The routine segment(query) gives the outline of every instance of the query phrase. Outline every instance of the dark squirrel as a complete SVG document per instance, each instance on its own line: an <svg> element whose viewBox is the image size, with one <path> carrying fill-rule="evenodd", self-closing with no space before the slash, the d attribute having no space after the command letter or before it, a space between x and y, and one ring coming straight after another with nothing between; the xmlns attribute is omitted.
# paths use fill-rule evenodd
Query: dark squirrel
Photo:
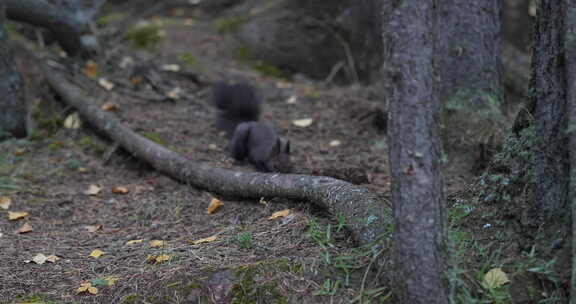
<svg viewBox="0 0 576 304"><path fill-rule="evenodd" d="M229 147L232 157L238 161L246 160L258 170L264 172L287 172L291 171L290 150L289 141L283 142L271 125L259 121L262 103L254 87L244 83L232 84L218 83L213 88L213 99L218 111L216 124L218 128L225 131L229 140Z"/></svg>

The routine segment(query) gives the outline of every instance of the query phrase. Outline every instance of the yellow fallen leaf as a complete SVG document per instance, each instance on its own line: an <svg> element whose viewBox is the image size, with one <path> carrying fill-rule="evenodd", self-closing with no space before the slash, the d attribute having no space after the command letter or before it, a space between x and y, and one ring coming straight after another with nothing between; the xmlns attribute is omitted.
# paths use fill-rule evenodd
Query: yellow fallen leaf
<svg viewBox="0 0 576 304"><path fill-rule="evenodd" d="M92 60L88 60L86 63L84 70L84 73L87 77L92 78L96 78L98 74L98 64Z"/></svg>
<svg viewBox="0 0 576 304"><path fill-rule="evenodd" d="M163 254L162 255L158 255L156 258L156 262L158 263L162 263L170 260L171 257L169 255Z"/></svg>
<svg viewBox="0 0 576 304"><path fill-rule="evenodd" d="M114 87L114 83L111 82L105 78L99 78L98 82L100 86L109 91Z"/></svg>
<svg viewBox="0 0 576 304"><path fill-rule="evenodd" d="M306 127L310 126L313 122L313 119L311 118L303 118L305 119L301 119L293 120L293 124L296 126L301 127Z"/></svg>
<svg viewBox="0 0 576 304"><path fill-rule="evenodd" d="M161 66L160 69L164 71L177 72L181 69L179 65L175 64L165 64Z"/></svg>
<svg viewBox="0 0 576 304"><path fill-rule="evenodd" d="M122 186L112 187L112 192L116 194L125 194L129 193L129 189L125 187Z"/></svg>
<svg viewBox="0 0 576 304"><path fill-rule="evenodd" d="M132 77L131 75L130 81L131 81L133 85L138 85L143 82L144 78L140 75L133 75Z"/></svg>
<svg viewBox="0 0 576 304"><path fill-rule="evenodd" d="M105 111L113 111L117 109L119 107L116 104L111 101L108 101L103 104L102 104L100 108Z"/></svg>
<svg viewBox="0 0 576 304"><path fill-rule="evenodd" d="M81 283L81 285L76 291L77 293L81 293L87 291L88 289L91 285L90 283Z"/></svg>
<svg viewBox="0 0 576 304"><path fill-rule="evenodd" d="M207 213L210 214L212 214L216 212L220 207L224 205L223 202L215 198L212 198L211 202L207 209Z"/></svg>
<svg viewBox="0 0 576 304"><path fill-rule="evenodd" d="M60 258L55 255L51 255L47 257L46 260L48 262L54 263L60 259Z"/></svg>
<svg viewBox="0 0 576 304"><path fill-rule="evenodd" d="M109 286L116 284L115 283L121 278L116 277L112 277L114 276L110 277L108 277L104 278L105 282L106 280Z"/></svg>
<svg viewBox="0 0 576 304"><path fill-rule="evenodd" d="M97 259L98 258L104 254L106 253L98 249L96 249L91 252L90 256Z"/></svg>
<svg viewBox="0 0 576 304"><path fill-rule="evenodd" d="M33 231L33 230L32 226L28 223L24 223L17 231L17 233L21 233L20 234L29 232Z"/></svg>
<svg viewBox="0 0 576 304"><path fill-rule="evenodd" d="M17 220L25 217L28 216L28 212L10 212L9 210L8 214L9 220Z"/></svg>
<svg viewBox="0 0 576 304"><path fill-rule="evenodd" d="M26 153L27 151L27 150L23 148L19 148L15 150L14 153L15 156L20 156Z"/></svg>
<svg viewBox="0 0 576 304"><path fill-rule="evenodd" d="M167 92L166 96L171 99L176 100L180 99L180 94L181 96L182 91L180 87L176 87Z"/></svg>
<svg viewBox="0 0 576 304"><path fill-rule="evenodd" d="M98 225L88 225L84 227L87 231L92 233L97 231L102 228L102 225L100 224L96 224Z"/></svg>
<svg viewBox="0 0 576 304"><path fill-rule="evenodd" d="M291 88L293 85L291 83L284 81L277 81L276 83L276 87L280 89L284 89Z"/></svg>
<svg viewBox="0 0 576 304"><path fill-rule="evenodd" d="M125 69L133 65L134 65L134 60L133 58L128 56L124 56L121 60L119 64L120 68Z"/></svg>
<svg viewBox="0 0 576 304"><path fill-rule="evenodd" d="M43 264L45 263L47 258L44 254L40 253L33 257L32 261L36 263L37 264Z"/></svg>
<svg viewBox="0 0 576 304"><path fill-rule="evenodd" d="M284 217L290 214L290 210L289 209L285 209L285 210L278 211L273 213L268 219L270 220L282 217Z"/></svg>
<svg viewBox="0 0 576 304"><path fill-rule="evenodd" d="M146 261L148 263L155 264L159 264L170 260L172 258L168 255L164 254L160 255L148 255Z"/></svg>
<svg viewBox="0 0 576 304"><path fill-rule="evenodd" d="M216 240L217 238L216 236L212 236L210 237L209 237L193 241L190 242L195 245L197 245L198 244L212 242Z"/></svg>
<svg viewBox="0 0 576 304"><path fill-rule="evenodd" d="M126 245L131 245L141 243L143 242L143 239L140 239L136 240L131 240L126 242Z"/></svg>
<svg viewBox="0 0 576 304"><path fill-rule="evenodd" d="M75 291L78 293L89 292L89 293L94 295L98 294L98 290L95 286L94 288L91 283L82 283L80 287Z"/></svg>
<svg viewBox="0 0 576 304"><path fill-rule="evenodd" d="M184 21L184 25L191 26L195 24L195 20L191 18L185 18ZM197 1L199 0L195 0L193 1Z"/></svg>
<svg viewBox="0 0 576 304"><path fill-rule="evenodd" d="M64 127L68 129L79 129L81 125L81 120L78 113L77 112L71 113L73 114L68 115L64 121Z"/></svg>
<svg viewBox="0 0 576 304"><path fill-rule="evenodd" d="M162 247L166 245L166 242L162 240L153 240L149 242L150 247Z"/></svg>
<svg viewBox="0 0 576 304"><path fill-rule="evenodd" d="M84 191L84 194L94 196L100 193L101 189L101 187L97 185L93 184L92 183L86 191Z"/></svg>
<svg viewBox="0 0 576 304"><path fill-rule="evenodd" d="M337 140L332 140L329 144L330 146L335 147L341 145L341 141Z"/></svg>
<svg viewBox="0 0 576 304"><path fill-rule="evenodd" d="M501 268L493 268L485 274L483 281L483 284L485 288L491 289L498 288L504 285L505 284L510 282L505 272L503 272Z"/></svg>
<svg viewBox="0 0 576 304"><path fill-rule="evenodd" d="M9 209L9 208L11 204L11 198L6 196L2 196L1 198L0 196L0 208L4 209L5 210Z"/></svg>
<svg viewBox="0 0 576 304"><path fill-rule="evenodd" d="M293 95L287 99L286 102L288 104L296 104L298 99L296 95Z"/></svg>

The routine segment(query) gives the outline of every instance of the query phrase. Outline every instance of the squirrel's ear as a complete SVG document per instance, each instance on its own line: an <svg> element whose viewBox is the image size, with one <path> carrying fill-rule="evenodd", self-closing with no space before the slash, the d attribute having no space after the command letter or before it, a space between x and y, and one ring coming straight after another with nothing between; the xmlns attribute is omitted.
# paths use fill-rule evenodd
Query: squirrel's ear
<svg viewBox="0 0 576 304"><path fill-rule="evenodd" d="M282 143L280 139L278 138L275 143L273 148L272 153L271 155L275 156L280 154L282 151Z"/></svg>

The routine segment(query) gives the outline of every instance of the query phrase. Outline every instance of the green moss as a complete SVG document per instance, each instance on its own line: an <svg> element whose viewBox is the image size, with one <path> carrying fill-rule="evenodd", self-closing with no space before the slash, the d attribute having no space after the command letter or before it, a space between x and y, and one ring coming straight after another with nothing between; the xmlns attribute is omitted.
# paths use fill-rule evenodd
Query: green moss
<svg viewBox="0 0 576 304"><path fill-rule="evenodd" d="M166 147L167 145L166 143L161 137L158 133L150 132L146 132L141 135L152 141L158 144Z"/></svg>
<svg viewBox="0 0 576 304"><path fill-rule="evenodd" d="M32 111L32 118L35 123L35 128L30 136L31 140L37 140L44 139L52 135L62 128L63 124L63 120L60 114L60 110L58 106L51 102L47 101L40 101L35 107Z"/></svg>
<svg viewBox="0 0 576 304"><path fill-rule="evenodd" d="M245 63L249 63L250 61L251 56L251 52L249 47L245 45L241 45L235 49L235 56L238 61Z"/></svg>
<svg viewBox="0 0 576 304"><path fill-rule="evenodd" d="M274 275L280 271L280 268L286 268L285 261L284 261L279 264L277 260L270 263L260 263L242 266L236 270L236 275L240 278L240 282L234 286L233 291L235 296L232 303L236 304L259 303L288 303L287 299L278 287L278 281L273 279ZM259 282L267 282L263 284Z"/></svg>
<svg viewBox="0 0 576 304"><path fill-rule="evenodd" d="M130 304L141 303L141 299L140 295L136 294L130 294L132 295L125 296L120 303L125 304Z"/></svg>
<svg viewBox="0 0 576 304"><path fill-rule="evenodd" d="M285 74L277 67L270 65L269 65L262 63L256 63L252 65L254 69L264 76L278 78L285 79L287 78Z"/></svg>
<svg viewBox="0 0 576 304"><path fill-rule="evenodd" d="M66 167L69 169L74 170L78 170L79 167L80 169L80 161L76 159L70 159L66 161Z"/></svg>
<svg viewBox="0 0 576 304"><path fill-rule="evenodd" d="M114 12L114 13L107 14L99 17L99 18L96 19L96 24L100 27L106 26L107 25L113 22L118 21L125 17L123 14L118 13Z"/></svg>
<svg viewBox="0 0 576 304"><path fill-rule="evenodd" d="M77 143L80 147L93 153L98 156L99 156L103 155L106 151L107 150L107 146L103 144L96 141L94 137L88 136L83 136Z"/></svg>
<svg viewBox="0 0 576 304"><path fill-rule="evenodd" d="M60 141L52 141L48 146L49 149L53 151L58 151L64 147L65 146L64 142Z"/></svg>
<svg viewBox="0 0 576 304"><path fill-rule="evenodd" d="M187 52L180 55L180 60L185 64L188 66L195 66L198 64L198 60L197 59L192 53L188 52Z"/></svg>
<svg viewBox="0 0 576 304"><path fill-rule="evenodd" d="M39 295L27 295L23 296L17 297L15 303L19 303L38 304L56 304L57 302L50 300L49 301L46 297Z"/></svg>
<svg viewBox="0 0 576 304"><path fill-rule="evenodd" d="M125 37L131 44L134 48L146 49L150 50L154 49L156 45L164 39L164 33L159 25L152 23L142 23L129 30L126 34Z"/></svg>
<svg viewBox="0 0 576 304"><path fill-rule="evenodd" d="M249 232L245 232L239 234L234 237L234 240L238 246L242 249L250 249L253 247L252 236Z"/></svg>
<svg viewBox="0 0 576 304"><path fill-rule="evenodd" d="M240 25L246 21L246 18L241 16L233 16L235 17L231 17L221 18L215 21L213 25L216 30L220 33L224 34L225 33L230 33L237 29Z"/></svg>
<svg viewBox="0 0 576 304"><path fill-rule="evenodd" d="M512 202L513 198L526 194L524 185L535 182L535 173L533 167L535 160L535 155L534 150L538 139L534 126L530 126L521 131L520 136L509 136L503 146L502 151L496 154L493 161L492 168L499 169L486 172L482 175L478 183L479 189L475 198L478 201L485 203L506 203L502 206Z"/></svg>
<svg viewBox="0 0 576 304"><path fill-rule="evenodd" d="M310 99L318 99L322 96L320 92L318 91L311 91L309 92L304 96Z"/></svg>

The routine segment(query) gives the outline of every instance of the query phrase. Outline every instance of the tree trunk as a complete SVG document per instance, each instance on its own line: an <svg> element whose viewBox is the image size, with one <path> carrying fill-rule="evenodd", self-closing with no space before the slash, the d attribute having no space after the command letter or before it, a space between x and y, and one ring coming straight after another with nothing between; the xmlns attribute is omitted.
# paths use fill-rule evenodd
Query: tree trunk
<svg viewBox="0 0 576 304"><path fill-rule="evenodd" d="M532 62L531 97L535 106L533 115L535 119L537 140L535 148L535 169L536 180L534 184L534 195L535 211L544 221L564 214L568 196L569 169L568 162L567 140L565 134L567 124L566 91L566 75L564 69L564 62L565 8L564 1L552 0L540 0L538 4L538 13L535 22L534 48Z"/></svg>
<svg viewBox="0 0 576 304"><path fill-rule="evenodd" d="M62 48L71 56L84 55L89 55L97 51L98 45L96 38L91 32L89 25L91 21L92 13L80 10L75 11L69 8L55 5L45 0L6 0L6 13L8 18L15 21L24 22L33 25L43 27L52 32Z"/></svg>
<svg viewBox="0 0 576 304"><path fill-rule="evenodd" d="M576 40L572 37L576 31L576 4L576 0L566 0L566 20L564 37L565 41L565 57L566 61L567 93L568 128L567 132L569 143L569 165L570 169L569 198L571 210L572 233L572 261L570 303L576 303L576 236L576 212Z"/></svg>
<svg viewBox="0 0 576 304"><path fill-rule="evenodd" d="M529 50L530 41L531 25L529 10L530 0L504 0L503 3L502 17L503 21L503 35L505 40L521 51L526 52Z"/></svg>
<svg viewBox="0 0 576 304"><path fill-rule="evenodd" d="M351 3L352 23L349 32L353 34L350 37L350 43L352 50L352 55L355 60L351 63L360 74L359 75L362 80L369 82L378 79L382 63L383 46L381 36L382 21L380 14L382 5L380 0L356 0Z"/></svg>
<svg viewBox="0 0 576 304"><path fill-rule="evenodd" d="M500 0L484 0L480 1L460 0L442 0L437 2L439 12L438 27L439 38L438 47L438 73L440 77L439 88L441 102L453 109L475 109L475 110L492 108L499 110L503 96L502 75L500 30Z"/></svg>
<svg viewBox="0 0 576 304"><path fill-rule="evenodd" d="M0 1L0 139L11 136L20 138L27 136L26 119L26 112L24 90L22 79L14 63L5 26L5 5L4 1Z"/></svg>
<svg viewBox="0 0 576 304"><path fill-rule="evenodd" d="M388 100L390 104L389 137L389 159L391 170L395 229L393 258L398 271L393 275L400 299L398 303L448 303L448 282L446 276L446 255L445 210L443 192L443 181L440 169L440 146L438 134L438 125L440 105L437 95L434 68L436 29L436 12L434 8L435 0L406 0L393 3L385 3L383 32L385 45L390 53L384 55L385 63L384 82L387 86Z"/></svg>

